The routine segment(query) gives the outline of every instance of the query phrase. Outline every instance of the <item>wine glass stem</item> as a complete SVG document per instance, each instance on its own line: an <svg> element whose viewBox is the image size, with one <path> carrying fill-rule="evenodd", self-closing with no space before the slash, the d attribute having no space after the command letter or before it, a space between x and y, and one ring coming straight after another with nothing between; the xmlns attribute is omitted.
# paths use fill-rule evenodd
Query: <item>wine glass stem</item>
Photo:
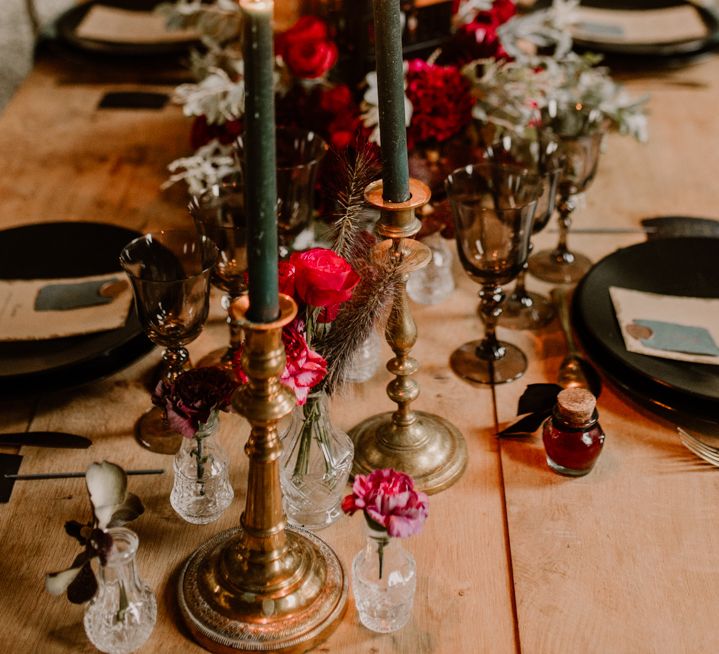
<svg viewBox="0 0 719 654"><path fill-rule="evenodd" d="M559 212L559 242L557 247L554 252L554 256L559 263L571 263L574 258L568 247L567 243L568 235L571 224L571 215L575 208L575 203L570 196L562 198L558 206Z"/></svg>
<svg viewBox="0 0 719 654"><path fill-rule="evenodd" d="M487 360L497 360L503 357L505 353L505 347L501 345L496 336L496 327L498 319L502 312L502 305L505 295L501 287L493 285L484 285L479 292L480 304L480 311L485 327L485 335L477 348L477 356L482 359Z"/></svg>
<svg viewBox="0 0 719 654"><path fill-rule="evenodd" d="M228 318L227 321L230 333L229 348L222 357L222 364L231 364L237 351L244 342L244 332L240 322L232 319L232 314L229 309L235 301L241 297L241 295L234 295L228 294L227 299Z"/></svg>
<svg viewBox="0 0 719 654"><path fill-rule="evenodd" d="M184 370L190 366L189 355L187 349L181 346L171 346L166 349L163 355L163 381L167 384L172 384L175 380Z"/></svg>

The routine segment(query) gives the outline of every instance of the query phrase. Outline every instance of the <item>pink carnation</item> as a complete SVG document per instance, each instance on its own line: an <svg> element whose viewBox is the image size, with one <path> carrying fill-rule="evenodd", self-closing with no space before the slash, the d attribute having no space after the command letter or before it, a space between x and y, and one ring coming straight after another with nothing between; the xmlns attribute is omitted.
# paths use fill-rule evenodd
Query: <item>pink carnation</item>
<svg viewBox="0 0 719 654"><path fill-rule="evenodd" d="M413 480L409 475L390 469L379 469L367 475L357 475L354 480L351 494L345 497L342 503L342 510L351 516L355 511L362 510L369 521L386 530L389 536L403 538L419 533L428 515L428 499L425 493L415 490Z"/></svg>

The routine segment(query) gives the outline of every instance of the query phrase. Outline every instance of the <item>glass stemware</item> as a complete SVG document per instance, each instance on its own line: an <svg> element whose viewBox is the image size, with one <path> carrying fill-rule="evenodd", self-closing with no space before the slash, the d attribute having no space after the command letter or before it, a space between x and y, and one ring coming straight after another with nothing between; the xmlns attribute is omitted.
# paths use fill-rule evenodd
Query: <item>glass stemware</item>
<svg viewBox="0 0 719 654"><path fill-rule="evenodd" d="M172 383L177 376L190 365L188 353L184 346L194 340L200 333L207 318L209 306L210 272L217 258L217 248L209 238L190 231L168 230L148 234L132 241L121 251L120 262L132 284L136 308L140 322L152 342L166 348L163 356L161 382ZM182 437L170 428L164 409L155 406L142 416L136 426L137 438L142 445L155 452L174 454L180 446Z"/></svg>
<svg viewBox="0 0 719 654"><path fill-rule="evenodd" d="M541 187L539 176L522 167L487 163L456 169L446 180L445 185L455 221L458 254L463 267L470 277L482 286L479 292L481 313L485 326L485 338L466 343L452 353L449 362L455 374L467 380L479 383L499 383L512 381L524 373L527 363L524 353L514 345L498 340L496 336L496 323L501 314L504 295L501 286L510 282L517 276L527 258L533 217Z"/></svg>
<svg viewBox="0 0 719 654"><path fill-rule="evenodd" d="M289 252L296 237L309 226L314 211L314 187L319 164L329 148L326 142L315 132L280 126L276 131L276 140L277 156L276 163L278 234L280 253L284 256ZM244 140L240 136L236 141L236 153L242 170L244 167Z"/></svg>
<svg viewBox="0 0 719 654"><path fill-rule="evenodd" d="M211 187L201 195L192 197L188 207L199 233L207 237L217 246L219 253L217 262L211 273L211 283L224 292L222 307L228 312L233 301L247 292L247 243L243 188L239 179L229 179ZM216 350L203 357L198 365L205 366L217 365L231 369L233 357L243 340L243 334L240 326L228 316L227 321L230 333L229 347Z"/></svg>
<svg viewBox="0 0 719 654"><path fill-rule="evenodd" d="M573 212L577 205L577 197L587 189L596 174L605 129L591 111L582 119L555 121L552 128L558 139L559 151L565 158L565 166L559 181L559 242L555 249L542 251L529 258L529 270L536 278L553 283L574 283L580 280L591 267L591 260L583 254L568 249L567 240Z"/></svg>
<svg viewBox="0 0 719 654"><path fill-rule="evenodd" d="M540 133L540 138L532 140L507 135L488 149L487 154L493 162L524 166L541 177L542 188L537 204L532 225L532 236L543 230L554 213L559 179L564 167L564 157L559 154L559 142L550 134ZM523 329L536 330L548 324L554 318L555 312L552 302L545 296L527 290L526 283L528 265L526 261L517 278L514 289L504 302L500 322L501 326L513 329ZM529 250L531 254L532 244L530 240Z"/></svg>

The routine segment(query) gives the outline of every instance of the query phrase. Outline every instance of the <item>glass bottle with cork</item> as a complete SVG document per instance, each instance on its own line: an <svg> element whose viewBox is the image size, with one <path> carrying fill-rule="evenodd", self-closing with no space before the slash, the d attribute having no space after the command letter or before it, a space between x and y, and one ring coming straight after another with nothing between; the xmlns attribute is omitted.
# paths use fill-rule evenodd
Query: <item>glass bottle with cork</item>
<svg viewBox="0 0 719 654"><path fill-rule="evenodd" d="M603 447L605 436L599 423L595 397L588 390L581 388L568 388L558 394L552 416L545 421L542 430L542 436L548 465L554 471L560 474L570 476L583 476L591 471Z"/></svg>

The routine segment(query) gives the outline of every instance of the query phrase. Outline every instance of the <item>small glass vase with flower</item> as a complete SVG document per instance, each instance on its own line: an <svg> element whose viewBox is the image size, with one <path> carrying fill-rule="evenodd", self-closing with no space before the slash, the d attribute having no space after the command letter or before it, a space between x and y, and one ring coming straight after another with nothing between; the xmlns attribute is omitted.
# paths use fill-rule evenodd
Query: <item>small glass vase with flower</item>
<svg viewBox="0 0 719 654"><path fill-rule="evenodd" d="M229 479L227 456L217 440L216 436L219 426L219 412L228 410L232 395L238 386L234 377L220 367L202 367L185 371L169 386L160 384L156 390L156 401L165 406L170 426L184 436L182 444L173 461L174 480L170 498L171 505L178 515L188 522L196 524L206 524L217 519L230 504L235 495Z"/></svg>
<svg viewBox="0 0 719 654"><path fill-rule="evenodd" d="M85 477L93 513L92 521L84 524L76 521L65 522L65 532L77 540L84 549L75 558L70 568L46 575L45 588L51 595L59 595L66 591L70 603L81 604L89 601L84 614L85 633L98 650L111 654L125 654L136 650L148 639L155 625L157 611L156 600L152 591L139 577L135 563L139 541L136 534L124 526L144 512L143 504L137 496L127 492L127 476L123 469L115 464L105 461L89 465ZM96 571L91 563L96 559L99 563Z"/></svg>
<svg viewBox="0 0 719 654"><path fill-rule="evenodd" d="M397 539L414 535L420 531L428 515L428 499L425 493L415 490L413 480L409 475L390 469L380 469L366 475L356 475L351 494L346 496L342 503L342 510L349 515L362 510L366 521L367 535L365 547L354 557L352 569L353 592L360 620L368 629L382 633L393 632L403 627L410 620L416 586L416 565L413 556L403 548Z"/></svg>

